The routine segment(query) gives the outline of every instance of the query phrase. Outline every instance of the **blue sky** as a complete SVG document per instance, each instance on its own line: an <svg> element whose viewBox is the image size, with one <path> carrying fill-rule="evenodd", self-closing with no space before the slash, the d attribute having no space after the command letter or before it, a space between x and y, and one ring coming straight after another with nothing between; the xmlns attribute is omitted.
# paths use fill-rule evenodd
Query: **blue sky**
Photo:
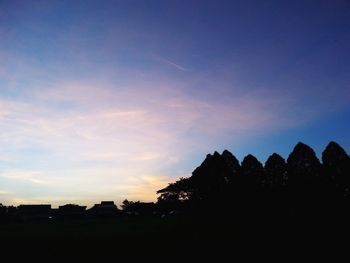
<svg viewBox="0 0 350 263"><path fill-rule="evenodd" d="M349 128L350 100L350 1L66 1L32 1L2 0L0 6L0 202L7 204L34 203L78 203L90 205L104 199L120 202L125 198L136 200L155 200L157 190L180 177L189 175L208 153L228 149L241 160L248 153L255 154L263 163L272 152L277 152L286 158L298 140L313 146L319 156L328 142L334 139L349 152L350 146Z"/></svg>

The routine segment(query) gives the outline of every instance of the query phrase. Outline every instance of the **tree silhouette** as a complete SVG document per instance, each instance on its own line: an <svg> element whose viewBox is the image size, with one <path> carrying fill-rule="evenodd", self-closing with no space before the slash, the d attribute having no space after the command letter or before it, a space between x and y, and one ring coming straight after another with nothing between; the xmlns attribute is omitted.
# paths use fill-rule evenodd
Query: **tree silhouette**
<svg viewBox="0 0 350 263"><path fill-rule="evenodd" d="M338 143L331 141L327 146L325 150L323 151L322 156L323 165L324 173L328 175L330 179L331 183L333 183L335 187L337 192L341 195L345 197L350 197L350 158L342 147Z"/></svg>
<svg viewBox="0 0 350 263"><path fill-rule="evenodd" d="M287 164L288 178L289 184L294 190L303 191L302 193L307 192L316 185L319 180L321 173L321 164L316 155L313 149L307 145L300 142L294 147L292 152L289 156L287 160Z"/></svg>
<svg viewBox="0 0 350 263"><path fill-rule="evenodd" d="M183 209L189 202L193 202L197 197L197 190L192 184L190 178L181 178L174 183L170 183L167 187L157 191L157 194L160 194L157 201L158 209L162 211L168 211L172 210Z"/></svg>
<svg viewBox="0 0 350 263"><path fill-rule="evenodd" d="M136 202L125 199L122 203L121 208L122 206L123 211L130 215L130 214L135 215L151 215L155 210L155 204L152 202L147 202L149 203L137 201Z"/></svg>
<svg viewBox="0 0 350 263"><path fill-rule="evenodd" d="M289 206L288 201L288 197L286 189L288 183L287 170L287 165L285 160L281 156L276 153L271 154L265 163L264 170L264 178L262 182L263 194L262 200L264 201L263 207L269 212L269 214L275 216L287 212Z"/></svg>
<svg viewBox="0 0 350 263"><path fill-rule="evenodd" d="M190 178L182 178L174 183L169 185L165 188L158 191L159 196L158 201L158 205L164 208L172 204L172 206L177 208L187 206L185 207L204 206L209 206L214 203L217 204L221 203L224 204L230 194L230 187L233 183L235 177L237 177L240 169L239 161L229 151L225 150L221 155L217 151L213 155L208 154L202 164L194 170Z"/></svg>
<svg viewBox="0 0 350 263"><path fill-rule="evenodd" d="M330 214L331 208L341 210L350 202L345 200L350 188L350 165L349 156L339 145L334 142L329 143L322 155L323 164L321 164L313 149L304 143L299 142L290 154L286 162L281 156L276 153L272 154L267 160L264 167L252 154L245 156L241 164L232 153L226 150L221 154L217 152L207 155L205 159L193 172L191 177L181 179L158 191L160 196L156 205L161 206L167 204L167 209L206 210L215 207L216 210L233 211L237 213L255 215L257 211L261 215L274 217L278 213L302 216L326 214ZM338 200L334 199L337 195ZM342 203L343 205L336 205Z"/></svg>
<svg viewBox="0 0 350 263"><path fill-rule="evenodd" d="M242 183L244 186L245 190L249 190L254 191L258 190L261 186L264 178L264 171L262 163L258 161L256 157L250 154L249 154L243 159L241 167L241 173Z"/></svg>
<svg viewBox="0 0 350 263"><path fill-rule="evenodd" d="M282 187L287 185L287 166L285 160L281 156L276 153L272 153L274 154L270 155L265 164L265 174L264 187L270 189L278 189Z"/></svg>
<svg viewBox="0 0 350 263"><path fill-rule="evenodd" d="M289 202L294 212L300 217L312 217L310 218L318 217L329 206L328 202L330 198L329 184L327 181L327 177L322 171L322 166L313 149L307 145L299 142L294 148L287 160L288 183L289 195Z"/></svg>

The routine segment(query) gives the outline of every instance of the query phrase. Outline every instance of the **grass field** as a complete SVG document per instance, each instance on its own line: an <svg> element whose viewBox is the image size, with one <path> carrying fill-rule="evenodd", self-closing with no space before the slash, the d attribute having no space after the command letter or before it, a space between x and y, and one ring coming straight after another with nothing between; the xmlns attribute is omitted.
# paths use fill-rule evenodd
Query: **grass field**
<svg viewBox="0 0 350 263"><path fill-rule="evenodd" d="M224 230L220 224L214 223L209 220L200 220L193 218L174 218L162 219L158 217L133 217L131 218L99 219L73 220L62 222L47 222L13 223L0 225L0 235L6 246L2 245L2 249L15 248L19 251L36 255L36 253L44 253L52 255L66 255L87 258L93 257L98 258L101 254L105 255L119 253L127 253L133 257L140 257L145 253L151 255L168 255L176 251L177 255L193 252L194 247L202 246L210 246L210 244L219 244L223 239L225 244L232 244L239 240L239 233L232 233L232 229L228 230ZM202 252L211 250L203 250Z"/></svg>
<svg viewBox="0 0 350 263"><path fill-rule="evenodd" d="M208 220L200 220L192 218L174 218L162 219L158 217L133 217L129 218L92 219L78 220L56 221L17 223L0 224L0 232L3 240L14 241L65 241L88 242L104 242L108 241L121 243L126 242L179 242L190 242L199 241L210 237L228 235L229 231L223 230L221 225Z"/></svg>
<svg viewBox="0 0 350 263"><path fill-rule="evenodd" d="M205 259L209 255L217 257L222 256L228 256L232 257L237 254L243 254L249 257L261 251L265 253L273 253L287 249L287 253L293 253L296 246L309 249L310 245L318 244L324 245L337 241L341 234L336 233L329 238L324 230L316 228L315 231L309 231L309 227L304 227L300 230L272 222L268 225L257 218L253 218L244 222L230 218L222 218L218 219L201 217L197 218L187 217L162 219L158 217L133 217L131 218L99 219L93 219L62 221L22 223L13 223L0 225L1 248L8 253L15 257L42 258L46 259L51 257L60 259L73 258L79 261L110 262L109 258L157 259L165 257L174 258L184 258L188 256ZM276 227L273 230L269 229L272 225Z"/></svg>

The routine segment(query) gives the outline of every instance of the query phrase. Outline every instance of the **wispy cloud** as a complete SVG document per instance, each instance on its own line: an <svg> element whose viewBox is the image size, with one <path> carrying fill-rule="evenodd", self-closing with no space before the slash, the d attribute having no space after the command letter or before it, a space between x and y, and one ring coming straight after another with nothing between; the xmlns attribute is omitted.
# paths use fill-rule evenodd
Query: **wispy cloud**
<svg viewBox="0 0 350 263"><path fill-rule="evenodd" d="M189 71L186 68L168 59L158 56L156 56L156 59L160 61L177 69L181 71Z"/></svg>
<svg viewBox="0 0 350 263"><path fill-rule="evenodd" d="M0 190L0 196L8 195L13 194L13 192L6 190Z"/></svg>
<svg viewBox="0 0 350 263"><path fill-rule="evenodd" d="M9 180L28 182L39 185L50 185L50 189L56 192L55 196L68 196L72 190L78 199L93 197L100 198L110 196L150 200L155 198L155 192L173 179L192 171L183 169L180 163L184 161L195 151L203 151L216 148L217 142L211 138L222 138L222 140L241 140L255 134L299 124L297 119L290 118L285 121L288 111L288 104L283 96L279 97L272 94L251 93L233 98L230 104L222 104L220 100L207 101L188 94L182 84L168 81L150 82L132 82L126 87L119 87L110 82L100 81L98 85L94 83L81 81L72 83L56 83L54 87L31 89L29 93L24 93L20 100L5 98L0 98L1 133L0 140L2 147L0 155L15 161L4 166L5 170L0 176ZM156 174L160 176L144 177L148 174ZM46 190L41 190L44 197ZM19 172L17 166L23 167Z"/></svg>
<svg viewBox="0 0 350 263"><path fill-rule="evenodd" d="M23 181L28 181L32 183L39 184L47 184L51 183L47 180L39 179L40 175L40 172L19 171L18 171L11 171L7 172L0 172L0 177L7 178L7 179Z"/></svg>
<svg viewBox="0 0 350 263"><path fill-rule="evenodd" d="M246 90L224 75L210 76L206 74L194 75L182 80L166 75L153 73L149 76L123 71L113 79L109 68L102 68L95 74L74 79L53 78L48 71L36 66L30 60L20 59L10 68L0 61L2 80L6 80L8 85L0 92L0 177L4 184L3 191L8 191L6 198L7 202L30 202L46 200L56 204L77 201L90 205L102 199L112 199L120 202L123 198L146 200L156 200L156 191L181 176L188 176L196 164L189 164L188 160L196 154L204 154L225 144L233 145L257 135L299 126L323 114L324 108L313 107L311 111L307 111L296 103L299 94L261 88ZM180 71L186 71L186 68L162 57L160 61ZM18 192L18 184L22 185L23 194ZM29 85L24 87L20 84L25 81ZM108 72L108 78L103 75L103 71Z"/></svg>
<svg viewBox="0 0 350 263"><path fill-rule="evenodd" d="M118 199L127 198L154 200L156 191L185 171L181 168L172 168L188 158L192 151L200 150L203 146L203 140L210 142L212 137L230 136L234 133L244 136L255 130L260 131L281 126L279 112L272 108L269 100L263 102L256 96L241 97L235 100L229 105L222 104L218 101L207 102L195 97L189 96L183 88L173 90L173 85L182 85L178 83L158 82L139 82L130 83L130 88L120 88L108 82L101 81L98 85L89 82L57 83L54 87L33 89L19 99L0 97L1 132L0 136L1 148L0 155L15 161L7 164L0 175L7 180L26 182L38 185L50 185L50 191L63 198L73 192L77 200L93 198L96 200L110 196ZM37 193L42 196L49 196L44 188ZM204 147L216 147L210 143ZM148 174L156 174L161 176L145 176ZM16 189L11 186L10 191Z"/></svg>

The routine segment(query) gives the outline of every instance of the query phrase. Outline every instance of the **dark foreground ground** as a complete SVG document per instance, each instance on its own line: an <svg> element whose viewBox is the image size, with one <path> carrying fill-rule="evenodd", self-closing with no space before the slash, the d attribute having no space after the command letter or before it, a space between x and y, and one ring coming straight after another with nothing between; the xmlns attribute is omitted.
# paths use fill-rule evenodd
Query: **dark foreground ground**
<svg viewBox="0 0 350 263"><path fill-rule="evenodd" d="M162 218L149 216L149 217L104 218L96 219L73 220L57 221L25 222L9 223L0 225L1 238L9 242L24 243L29 244L32 242L61 242L62 246L68 243L74 243L75 246L82 245L97 245L114 244L122 247L126 247L130 245L137 246L148 246L152 247L157 245L163 248L176 245L190 245L194 242L209 241L214 239L236 240L240 240L242 235L240 227L230 226L228 220L218 222L213 217L212 219L185 216L181 217Z"/></svg>
<svg viewBox="0 0 350 263"><path fill-rule="evenodd" d="M283 252L284 256L290 257L302 251L316 251L319 255L335 246L340 250L349 245L348 231L339 225L313 221L301 222L283 221L279 218L266 220L260 218L240 219L232 217L199 216L199 217L183 216L163 219L158 217L140 217L105 219L94 219L17 223L9 223L0 225L1 249L14 257L45 258L49 257L62 258L73 258L101 262L108 258L150 258L157 259L165 257L177 258L193 256L197 258L216 257L234 257L242 253L247 257L265 254L270 255L276 255Z"/></svg>

